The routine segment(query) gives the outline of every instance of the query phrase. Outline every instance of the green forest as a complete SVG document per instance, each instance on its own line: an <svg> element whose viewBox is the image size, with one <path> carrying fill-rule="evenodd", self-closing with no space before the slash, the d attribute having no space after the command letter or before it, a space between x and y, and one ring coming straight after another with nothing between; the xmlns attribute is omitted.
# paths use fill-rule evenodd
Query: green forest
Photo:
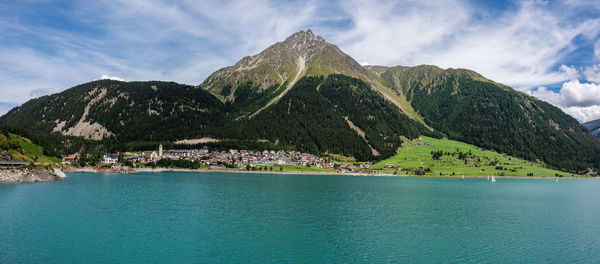
<svg viewBox="0 0 600 264"><path fill-rule="evenodd" d="M459 70L436 70L431 67L415 67L415 73L406 68L398 68L402 75L395 76L389 72L383 73L386 85L392 85L394 78L399 78L398 83L405 86L395 90L404 94L414 109L433 130L410 118L364 81L339 74L303 77L278 101L262 111L256 112L282 93L287 86L287 82L266 87L248 81L220 89L224 103L203 88L169 82L126 82L103 80L83 84L56 94L34 99L0 117L0 123L18 130L43 148L46 155L55 156L77 152L87 153L93 158L106 151L124 151L154 149L161 143L168 148L195 148L199 145L174 145L173 141L205 137L217 138L222 141L202 145L217 149L293 149L314 154L352 157L359 161L375 161L392 157L404 141L426 136L437 138L449 138L531 161L541 162L560 170L580 173L586 168L600 168L600 142L573 118L551 105L507 87L486 80L472 72ZM100 125L110 132L101 141L63 134L81 122Z"/></svg>
<svg viewBox="0 0 600 264"><path fill-rule="evenodd" d="M504 89L492 83L475 80L465 75L452 75L440 84L432 87L424 87L414 82L408 95L415 109L421 113L427 123L450 138L532 161L538 160L551 165L560 170L577 172L589 167L600 167L600 142L591 135L573 118L565 114L559 109L547 103L511 89ZM460 84L460 90L455 90L456 83Z"/></svg>

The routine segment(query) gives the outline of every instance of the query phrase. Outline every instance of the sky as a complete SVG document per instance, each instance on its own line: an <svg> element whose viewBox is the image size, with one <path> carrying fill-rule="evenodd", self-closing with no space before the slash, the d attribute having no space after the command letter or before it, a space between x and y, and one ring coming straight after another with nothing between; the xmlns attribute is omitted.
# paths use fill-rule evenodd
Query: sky
<svg viewBox="0 0 600 264"><path fill-rule="evenodd" d="M161 80L197 85L219 68L234 64L244 56L253 55L299 30L309 29L339 47L362 64L393 66L431 64L446 68L465 68L474 70L488 78L552 103L582 122L600 119L600 1L589 0L537 1L395 1L384 0L302 1L235 0L231 1L153 0L66 1L44 0L0 1L0 115L30 99L58 92L89 81L108 78L130 81Z"/></svg>

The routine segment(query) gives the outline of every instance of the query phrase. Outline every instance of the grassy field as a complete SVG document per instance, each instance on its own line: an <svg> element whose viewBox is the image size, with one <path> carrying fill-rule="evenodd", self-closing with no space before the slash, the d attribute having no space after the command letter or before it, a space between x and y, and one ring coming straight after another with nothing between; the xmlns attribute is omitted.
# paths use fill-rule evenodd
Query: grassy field
<svg viewBox="0 0 600 264"><path fill-rule="evenodd" d="M483 176L493 175L498 176L524 176L547 177L554 177L558 175L566 177L572 174L546 168L543 164L528 161L487 150L482 150L475 146L452 140L423 137L420 139L407 142L398 150L397 155L373 165L372 168L379 172L405 174L415 174L412 170L421 167L425 168L429 170L425 175L450 175ZM442 152L438 159L434 159L433 152ZM394 164L396 168L385 168L385 164Z"/></svg>
<svg viewBox="0 0 600 264"><path fill-rule="evenodd" d="M39 146L34 144L27 139L14 134L9 134L11 140L12 139L17 140L20 146L24 153L24 154L19 150L9 150L9 152L14 159L21 160L34 161L48 163L60 163L61 161L59 158L46 156L43 152L43 148Z"/></svg>

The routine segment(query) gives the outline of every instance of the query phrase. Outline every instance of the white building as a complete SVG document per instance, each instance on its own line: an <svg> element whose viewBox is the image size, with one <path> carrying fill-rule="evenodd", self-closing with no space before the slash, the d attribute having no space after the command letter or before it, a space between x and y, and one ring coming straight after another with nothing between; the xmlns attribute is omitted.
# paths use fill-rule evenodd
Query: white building
<svg viewBox="0 0 600 264"><path fill-rule="evenodd" d="M103 163L108 164L116 164L118 161L118 156L109 153L105 153L103 156Z"/></svg>

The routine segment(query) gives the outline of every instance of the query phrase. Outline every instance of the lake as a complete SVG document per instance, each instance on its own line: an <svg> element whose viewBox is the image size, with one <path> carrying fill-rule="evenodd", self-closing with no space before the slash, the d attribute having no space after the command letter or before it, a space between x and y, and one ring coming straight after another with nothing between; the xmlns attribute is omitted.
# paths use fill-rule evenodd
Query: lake
<svg viewBox="0 0 600 264"><path fill-rule="evenodd" d="M372 177L337 175L291 175L224 173L172 173L111 174L70 173L64 181L32 184L0 184L0 263L221 263L225 262L248 263L282 262L317 263L447 262L458 263L588 263L600 261L600 179L562 179L557 183L552 179L498 179L496 183L481 179L432 178Z"/></svg>

